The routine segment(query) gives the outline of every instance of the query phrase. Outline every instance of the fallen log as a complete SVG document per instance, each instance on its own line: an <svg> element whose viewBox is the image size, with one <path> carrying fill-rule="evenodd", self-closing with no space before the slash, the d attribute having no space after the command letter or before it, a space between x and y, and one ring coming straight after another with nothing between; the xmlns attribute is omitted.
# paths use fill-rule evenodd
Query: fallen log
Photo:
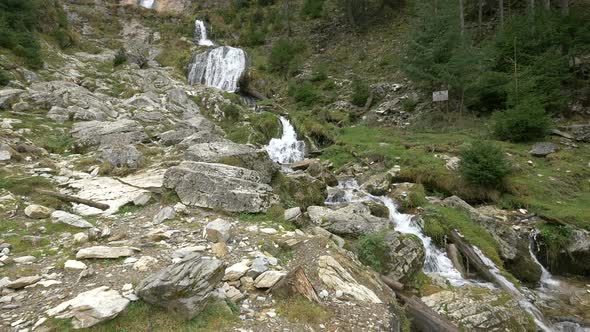
<svg viewBox="0 0 590 332"><path fill-rule="evenodd" d="M110 208L108 204L101 203L86 199L81 198L52 191L40 189L35 189L34 191L40 194L45 195L52 196L57 198L63 201L68 202L81 204L97 208L101 210L106 210Z"/></svg>
<svg viewBox="0 0 590 332"><path fill-rule="evenodd" d="M459 253L457 248L455 244L451 243L447 245L447 254L453 265L461 274L464 278L467 276L466 272L460 259L459 258Z"/></svg>
<svg viewBox="0 0 590 332"><path fill-rule="evenodd" d="M413 331L432 332L432 331L443 332L459 332L460 330L456 325L440 314L429 307L417 297L413 295L406 295L400 290L403 289L403 284L400 283L382 275L381 278L383 282L387 285L395 292L396 296L404 306L407 314L411 319L413 327Z"/></svg>
<svg viewBox="0 0 590 332"><path fill-rule="evenodd" d="M495 275L490 270L489 266L483 262L479 255L475 251L473 247L464 240L463 236L459 234L456 230L452 230L450 234L450 238L455 245L460 253L468 259L470 265L474 267L479 274L487 281L497 283L497 279Z"/></svg>

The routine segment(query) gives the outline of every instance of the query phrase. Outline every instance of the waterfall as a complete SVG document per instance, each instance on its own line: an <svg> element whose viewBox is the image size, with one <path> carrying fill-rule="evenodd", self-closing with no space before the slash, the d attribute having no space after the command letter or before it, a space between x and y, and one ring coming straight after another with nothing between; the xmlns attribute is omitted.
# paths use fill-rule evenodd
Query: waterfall
<svg viewBox="0 0 590 332"><path fill-rule="evenodd" d="M536 233L531 236L529 247L529 251L531 256L533 260L540 268L542 273L541 274L541 280L540 278L541 287L548 286L557 286L561 283L558 280L554 279L552 275L538 260L538 259L535 254L533 248L536 238Z"/></svg>
<svg viewBox="0 0 590 332"><path fill-rule="evenodd" d="M500 287L509 293L514 299L518 301L519 305L533 316L535 323L539 329L545 332L550 332L554 330L546 325L544 317L538 308L534 306L518 288L511 282L507 278L503 276L497 266L487 257L483 253L479 248L473 246L474 250L482 261L489 269L489 270L495 277L496 281Z"/></svg>
<svg viewBox="0 0 590 332"><path fill-rule="evenodd" d="M139 3L139 5L145 8L146 8L150 9L154 7L155 0L140 0Z"/></svg>
<svg viewBox="0 0 590 332"><path fill-rule="evenodd" d="M238 84L246 70L247 61L245 52L240 49L227 46L222 46L207 51L194 56L189 68L189 74L188 79L190 84L202 84L230 92L236 92L238 89Z"/></svg>
<svg viewBox="0 0 590 332"><path fill-rule="evenodd" d="M266 147L266 150L272 160L280 164L288 164L303 160L305 153L305 143L297 139L296 133L294 128L291 124L285 117L281 116L280 121L282 125L282 135L280 139L275 138L271 139L269 143Z"/></svg>
<svg viewBox="0 0 590 332"><path fill-rule="evenodd" d="M209 39L208 39L206 27L203 21L201 20L195 20L195 40L197 41L198 45L205 46L214 46L214 42Z"/></svg>
<svg viewBox="0 0 590 332"><path fill-rule="evenodd" d="M434 274L439 275L447 279L453 286L461 286L470 282L464 279L459 272L453 265L446 253L436 247L431 238L425 234L419 225L412 221L412 215L403 214L398 211L394 201L390 198L386 196L374 196L361 190L357 182L353 178L339 183L336 188L331 190L331 194L326 201L326 205L332 205L351 202L361 202L370 200L380 202L388 208L389 212L389 218L395 226L395 230L404 234L412 234L418 237L422 241L425 251L425 260L424 271L429 274ZM338 196L334 196L334 192L339 192Z"/></svg>

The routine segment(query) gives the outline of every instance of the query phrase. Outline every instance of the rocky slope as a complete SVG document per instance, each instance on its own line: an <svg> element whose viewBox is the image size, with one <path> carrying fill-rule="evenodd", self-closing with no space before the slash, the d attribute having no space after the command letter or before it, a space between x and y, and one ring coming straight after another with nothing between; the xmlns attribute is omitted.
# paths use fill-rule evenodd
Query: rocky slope
<svg viewBox="0 0 590 332"><path fill-rule="evenodd" d="M87 41L97 45L97 53L63 52L50 43L43 45L51 56L37 73L13 64L14 79L0 93L0 249L0 327L7 331L58 331L85 328L108 331L120 329L159 331L191 329L257 331L295 330L410 331L410 315L399 302L412 295L454 324L468 331L535 331L532 314L513 293L464 270L461 286L429 267L430 248L437 248L423 232L408 233L405 226L425 229L435 217L432 210L413 210L422 216L408 216L407 224L398 224L397 207L386 206L389 201L404 207L418 185L405 183L399 167L388 170L356 163L336 172L331 162L308 159L291 165L291 171L284 174L261 144L242 144L233 142L224 121L232 106L256 120L257 112L236 95L198 84L189 85L186 78L173 68L162 66L155 58L163 50L158 42L159 30L143 25L133 14L118 17L123 28L116 41L131 51L138 38L148 42L144 60L112 67L117 54L78 10L85 6L71 0L65 4L72 24ZM536 219L523 210L507 212L488 207L475 208L456 196L444 199L428 198L438 213L449 207L484 231L498 244L497 257L490 257L523 282L535 284L547 277L529 247L529 236ZM569 283L567 289L540 291L522 288L522 295L543 309L555 329L578 328L588 319L590 300L587 284ZM153 8L163 12L182 12L190 2L157 0ZM579 230L574 235L580 238L569 252L585 257L590 249L587 232ZM363 184L350 193L337 185L354 176ZM375 234L383 237L369 256L363 249ZM398 102L380 106L372 116L388 113ZM391 289L391 280L402 285L401 298ZM400 87L391 83L383 88L394 95ZM371 264L370 255L377 256L383 266ZM248 141L257 134L249 123ZM9 57L1 56L2 64L12 62ZM107 11L98 1L96 11ZM56 199L55 192L69 196Z"/></svg>

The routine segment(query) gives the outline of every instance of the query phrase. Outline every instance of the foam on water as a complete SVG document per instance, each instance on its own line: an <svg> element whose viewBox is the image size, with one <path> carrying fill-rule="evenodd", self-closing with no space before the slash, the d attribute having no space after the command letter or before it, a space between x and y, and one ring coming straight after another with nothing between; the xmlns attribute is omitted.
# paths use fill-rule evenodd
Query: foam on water
<svg viewBox="0 0 590 332"><path fill-rule="evenodd" d="M197 41L198 45L205 46L215 46L214 42L209 39L208 38L206 27L203 21L201 20L195 20L195 40Z"/></svg>
<svg viewBox="0 0 590 332"><path fill-rule="evenodd" d="M305 156L305 143L297 139L297 136L294 128L286 118L281 116L280 121L282 125L282 134L281 138L272 138L266 148L266 150L272 160L280 164L288 164L303 160Z"/></svg>
<svg viewBox="0 0 590 332"><path fill-rule="evenodd" d="M189 73L188 80L191 85L196 84L202 84L230 92L236 92L238 89L238 83L245 71L247 62L245 53L242 49L226 46L222 46L207 51L194 56L192 62L189 67Z"/></svg>
<svg viewBox="0 0 590 332"><path fill-rule="evenodd" d="M151 9L154 6L155 0L140 0L139 5L145 8Z"/></svg>

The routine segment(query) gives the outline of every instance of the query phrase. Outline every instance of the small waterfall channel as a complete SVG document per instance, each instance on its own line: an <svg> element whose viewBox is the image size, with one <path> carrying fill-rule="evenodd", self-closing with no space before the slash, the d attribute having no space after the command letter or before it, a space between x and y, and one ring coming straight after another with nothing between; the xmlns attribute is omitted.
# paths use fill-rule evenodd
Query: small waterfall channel
<svg viewBox="0 0 590 332"><path fill-rule="evenodd" d="M282 134L281 138L272 138L266 148L266 150L272 160L280 164L289 164L303 160L305 156L305 143L298 139L294 128L286 117L281 116L280 121L282 125Z"/></svg>
<svg viewBox="0 0 590 332"><path fill-rule="evenodd" d="M207 31L204 22L200 20L195 20L195 40L199 46L211 47L207 51L194 55L189 66L188 77L189 85L202 84L229 92L237 92L239 87L238 84L240 80L246 72L247 64L247 57L245 52L241 49L228 46L212 47L216 44L207 37Z"/></svg>
<svg viewBox="0 0 590 332"><path fill-rule="evenodd" d="M139 3L139 5L145 8L152 9L154 7L155 1L156 0L140 0Z"/></svg>

